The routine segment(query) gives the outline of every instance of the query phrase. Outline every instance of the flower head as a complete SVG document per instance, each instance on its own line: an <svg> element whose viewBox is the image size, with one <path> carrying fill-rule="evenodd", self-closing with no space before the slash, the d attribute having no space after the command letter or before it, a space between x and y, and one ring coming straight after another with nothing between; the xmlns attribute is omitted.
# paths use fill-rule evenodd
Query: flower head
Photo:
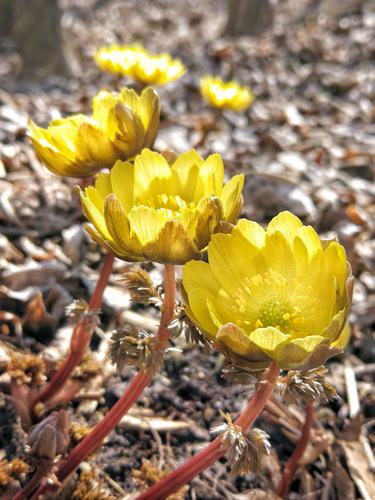
<svg viewBox="0 0 375 500"><path fill-rule="evenodd" d="M105 71L127 76L143 84L156 85L164 85L181 77L187 70L179 59L172 59L169 54L163 54L153 55L149 53L143 48L139 46L123 46L114 45L109 47L104 47L98 50L94 57L99 68Z"/></svg>
<svg viewBox="0 0 375 500"><path fill-rule="evenodd" d="M240 86L236 81L224 82L219 78L208 76L201 78L200 85L201 93L205 100L213 107L220 108L229 109L236 112L242 111L248 108L252 103L254 99L254 96L250 88L244 86Z"/></svg>
<svg viewBox="0 0 375 500"><path fill-rule="evenodd" d="M94 187L88 187L81 195L84 212L91 223L88 227L88 231L97 242L108 248L125 261L151 261L163 263L181 264L199 256L222 221L235 222L241 208L242 198L243 174L235 176L223 187L223 165L220 155L216 154L210 156L205 160L194 150L182 154L170 165L162 155L146 149L136 157L134 163L118 161L109 174L103 173L99 175Z"/></svg>
<svg viewBox="0 0 375 500"><path fill-rule="evenodd" d="M134 90L124 88L120 93L99 92L93 101L93 116L86 116L81 114L52 121L47 129L40 128L30 121L29 128L29 134L39 159L55 174L74 177L85 177L90 176L103 168L110 167L119 159L125 160L133 157L145 147L152 147L158 131L160 108L158 96L152 88L145 89L139 97Z"/></svg>
<svg viewBox="0 0 375 500"><path fill-rule="evenodd" d="M345 324L350 304L352 283L344 248L335 241L322 242L311 226L304 226L300 220L289 212L282 212L271 221L266 231L258 224L241 219L230 234L215 234L208 246L208 263L195 261L186 264L183 273L183 282L188 304L187 313L208 337L231 356L246 361L248 366L254 369L264 369L273 360L283 369L310 369L321 365L331 356L341 351L348 340Z"/></svg>

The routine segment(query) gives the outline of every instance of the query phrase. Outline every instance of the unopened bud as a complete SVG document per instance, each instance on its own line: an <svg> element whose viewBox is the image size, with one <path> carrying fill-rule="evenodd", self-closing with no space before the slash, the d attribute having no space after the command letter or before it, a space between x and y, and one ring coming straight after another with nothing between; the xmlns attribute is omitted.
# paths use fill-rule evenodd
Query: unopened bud
<svg viewBox="0 0 375 500"><path fill-rule="evenodd" d="M65 410L61 410L58 412L54 412L37 425L32 428L29 434L28 442L31 447L33 453L39 458L53 460L56 456L64 453L68 449L69 441L68 418Z"/></svg>

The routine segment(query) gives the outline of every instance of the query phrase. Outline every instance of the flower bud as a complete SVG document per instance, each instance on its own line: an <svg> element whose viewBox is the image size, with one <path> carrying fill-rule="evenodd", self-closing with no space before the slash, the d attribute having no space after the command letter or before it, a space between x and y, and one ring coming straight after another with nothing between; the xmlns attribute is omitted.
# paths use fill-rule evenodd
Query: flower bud
<svg viewBox="0 0 375 500"><path fill-rule="evenodd" d="M68 418L65 410L61 410L58 412L54 412L37 425L32 428L29 434L28 442L31 447L33 454L40 458L52 460L58 455L62 454L67 450L69 443Z"/></svg>

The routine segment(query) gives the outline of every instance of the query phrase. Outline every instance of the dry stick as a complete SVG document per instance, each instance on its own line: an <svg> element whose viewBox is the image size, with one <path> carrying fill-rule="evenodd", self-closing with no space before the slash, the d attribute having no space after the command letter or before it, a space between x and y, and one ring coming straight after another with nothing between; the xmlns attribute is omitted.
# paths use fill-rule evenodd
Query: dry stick
<svg viewBox="0 0 375 500"><path fill-rule="evenodd" d="M81 318L78 322L73 331L70 346L70 351L66 359L56 372L50 381L34 400L31 405L31 411L35 408L36 404L40 402L44 402L51 398L64 384L70 376L75 368L81 361L87 347L91 339L93 329L92 318L87 314L83 314ZM103 294L108 282L112 270L114 259L114 254L106 254L95 289L89 301L89 305L88 312L98 310L102 304Z"/></svg>
<svg viewBox="0 0 375 500"><path fill-rule="evenodd" d="M162 500L178 490L187 483L219 459L225 455L225 450L222 446L221 438L218 437L204 449L186 462L136 498L136 500ZM270 365L267 380L262 383L256 393L250 401L245 409L237 419L234 424L241 427L245 432L254 422L263 409L274 388L280 371L275 362Z"/></svg>
<svg viewBox="0 0 375 500"><path fill-rule="evenodd" d="M306 404L305 415L305 422L302 431L301 437L290 458L286 464L281 478L275 492L279 495L283 497L287 495L294 476L299 467L299 462L303 455L309 441L312 426L314 418L314 404L310 402Z"/></svg>
<svg viewBox="0 0 375 500"><path fill-rule="evenodd" d="M138 400L145 388L150 383L152 376L146 371L141 371L134 378L122 396L108 412L100 422L92 428L89 434L71 451L66 460L62 461L58 467L56 474L57 479L62 483L77 468L80 463L101 446L103 440L116 426L132 405ZM168 326L173 318L175 302L175 266L170 264L166 264L164 275L164 300L161 315L160 324L155 338L154 349L163 352L167 347L169 339L169 333ZM50 487L46 484L42 484L31 499L36 499Z"/></svg>

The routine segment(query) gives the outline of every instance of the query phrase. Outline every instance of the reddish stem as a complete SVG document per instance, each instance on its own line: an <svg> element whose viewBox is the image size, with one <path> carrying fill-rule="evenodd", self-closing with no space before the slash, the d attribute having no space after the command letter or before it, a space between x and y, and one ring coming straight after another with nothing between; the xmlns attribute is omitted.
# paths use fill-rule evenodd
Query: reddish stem
<svg viewBox="0 0 375 500"><path fill-rule="evenodd" d="M311 430L314 418L314 404L311 402L306 404L305 415L305 422L302 431L301 437L291 456L286 464L280 481L276 489L276 492L279 496L286 497L295 474L299 467L299 463L309 442Z"/></svg>
<svg viewBox="0 0 375 500"><path fill-rule="evenodd" d="M41 461L37 467L33 476L29 482L11 499L14 500L25 500L33 491L38 485L45 475L49 473L53 465L52 462L45 461Z"/></svg>
<svg viewBox="0 0 375 500"><path fill-rule="evenodd" d="M175 470L166 476L135 499L138 500L162 500L178 490L184 485L189 482L196 476L202 472L220 458L225 455L225 448L224 450L219 436L204 449ZM267 380L260 385L259 389L250 401L245 409L234 423L241 427L245 432L254 422L263 409L273 390L279 374L279 369L274 361L269 368Z"/></svg>
<svg viewBox="0 0 375 500"><path fill-rule="evenodd" d="M123 395L107 413L105 416L75 448L70 453L67 458L60 466L56 474L59 481L62 482L74 471L83 460L101 446L103 440L117 425L123 416L136 401L150 381L150 375L144 371L138 373L134 378Z"/></svg>
<svg viewBox="0 0 375 500"><path fill-rule="evenodd" d="M92 320L87 314L83 314L81 318L78 322L73 331L70 344L70 352L62 364L56 372L50 381L38 395L31 404L32 411L38 402L44 402L51 398L64 384L70 376L75 368L81 361L85 351L91 339L93 328ZM95 289L90 299L88 311L96 311L101 305L104 291L107 285L112 270L114 259L114 254L106 254Z"/></svg>
<svg viewBox="0 0 375 500"><path fill-rule="evenodd" d="M60 463L57 470L56 475L59 481L62 482L76 469L78 465L97 449L101 444L103 440L117 425L121 419L127 412L131 406L135 403L151 380L150 374L146 371L142 371L137 374L121 397L102 419L78 445L71 451L66 460ZM169 332L168 327L173 317L175 302L175 265L165 264L164 283L164 300L159 327L155 339L154 348L161 351L165 350L167 346L169 338ZM38 490L36 495L40 495L48 489L48 485L42 485Z"/></svg>

